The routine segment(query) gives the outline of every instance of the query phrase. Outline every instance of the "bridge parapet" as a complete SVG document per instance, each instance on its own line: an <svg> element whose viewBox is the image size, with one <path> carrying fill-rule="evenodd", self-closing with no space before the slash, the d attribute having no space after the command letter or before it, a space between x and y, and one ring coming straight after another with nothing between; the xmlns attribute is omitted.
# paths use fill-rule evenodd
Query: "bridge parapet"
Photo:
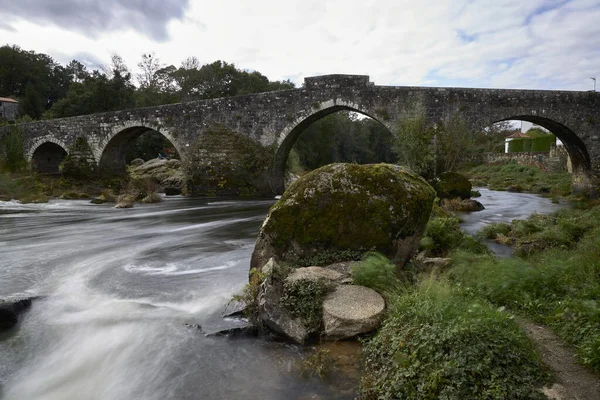
<svg viewBox="0 0 600 400"><path fill-rule="evenodd" d="M329 75L325 75L305 78L305 88L314 90L323 89L342 89L352 87L362 88L373 85L373 83L369 82L369 75L352 75L333 74Z"/></svg>

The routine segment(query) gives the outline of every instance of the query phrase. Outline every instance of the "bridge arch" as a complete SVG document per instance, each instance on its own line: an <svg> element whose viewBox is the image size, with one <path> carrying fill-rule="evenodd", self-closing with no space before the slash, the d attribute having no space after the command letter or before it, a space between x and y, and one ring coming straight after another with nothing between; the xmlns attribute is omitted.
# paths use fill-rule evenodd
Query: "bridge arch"
<svg viewBox="0 0 600 400"><path fill-rule="evenodd" d="M169 130L162 126L151 123L145 123L141 121L128 121L116 125L112 128L109 135L100 143L95 152L94 156L98 163L101 174L110 175L118 174L124 171L126 164L126 157L127 153L138 137L145 133L152 131L160 133L164 137L171 143L181 157L183 157L182 149L178 142Z"/></svg>
<svg viewBox="0 0 600 400"><path fill-rule="evenodd" d="M275 193L281 194L284 190L284 179L286 163L290 152L298 139L308 126L328 115L341 111L349 111L358 113L370 118L379 123L391 132L393 131L391 124L378 118L375 113L367 111L361 105L337 99L315 104L310 109L303 112L286 126L277 137L277 148L271 172L271 187Z"/></svg>
<svg viewBox="0 0 600 400"><path fill-rule="evenodd" d="M573 191L588 191L592 186L592 162L587 147L581 138L569 127L549 117L543 117L535 115L528 115L517 114L493 120L493 123L514 120L530 122L543 127L555 135L564 145L570 157L572 166L572 177Z"/></svg>
<svg viewBox="0 0 600 400"><path fill-rule="evenodd" d="M65 159L68 154L68 148L64 142L52 136L45 136L36 140L30 148L27 154L27 158L31 163L33 169L37 172L44 174L56 174L60 173L60 163Z"/></svg>

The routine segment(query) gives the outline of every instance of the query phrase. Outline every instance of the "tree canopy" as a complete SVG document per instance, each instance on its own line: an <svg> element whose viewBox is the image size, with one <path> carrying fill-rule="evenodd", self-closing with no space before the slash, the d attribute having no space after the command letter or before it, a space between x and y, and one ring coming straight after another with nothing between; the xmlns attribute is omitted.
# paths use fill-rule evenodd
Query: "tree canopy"
<svg viewBox="0 0 600 400"><path fill-rule="evenodd" d="M0 96L16 98L19 102L21 115L27 115L34 119L66 117L101 112L181 102L295 88L291 81L271 81L258 71L239 70L235 65L220 60L202 65L196 57L189 57L178 67L163 64L155 53L142 54L137 70L132 72L119 55L113 55L109 65L91 71L81 62L75 59L64 67L48 55L25 50L17 46L0 46Z"/></svg>

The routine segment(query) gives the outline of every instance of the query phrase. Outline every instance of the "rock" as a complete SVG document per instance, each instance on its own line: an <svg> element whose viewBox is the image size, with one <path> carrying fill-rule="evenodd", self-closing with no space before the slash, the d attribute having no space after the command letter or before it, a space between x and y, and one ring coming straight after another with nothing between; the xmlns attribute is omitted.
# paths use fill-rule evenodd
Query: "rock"
<svg viewBox="0 0 600 400"><path fill-rule="evenodd" d="M135 200L135 196L127 194L127 195L118 196L117 203L114 207L115 208L132 208L134 204Z"/></svg>
<svg viewBox="0 0 600 400"><path fill-rule="evenodd" d="M431 272L435 270L439 272L444 270L451 265L452 259L450 258L433 257L433 258L424 257L419 260L423 267L422 271L427 273Z"/></svg>
<svg viewBox="0 0 600 400"><path fill-rule="evenodd" d="M445 199L441 200L440 204L443 209L447 211L453 211L472 212L484 210L485 208L479 201L471 199L466 199L454 198L452 199Z"/></svg>
<svg viewBox="0 0 600 400"><path fill-rule="evenodd" d="M462 199L468 199L471 195L472 186L469 180L463 175L453 172L445 172L435 179L433 186L436 189L437 195L440 199L453 198L458 197Z"/></svg>
<svg viewBox="0 0 600 400"><path fill-rule="evenodd" d="M132 169L130 173L133 179L144 180L149 180L158 185L166 191L168 189L173 191L170 192L180 194L185 185L185 175L181 168L181 161L176 159L167 160L165 159L152 159Z"/></svg>
<svg viewBox="0 0 600 400"><path fill-rule="evenodd" d="M570 395L565 387L559 384L555 383L550 387L545 387L540 390L545 395L546 395L549 400L576 400L576 397Z"/></svg>
<svg viewBox="0 0 600 400"><path fill-rule="evenodd" d="M298 268L294 270L286 277L285 282L293 282L301 280L305 280L314 281L322 280L331 283L335 283L339 284L344 282L347 277L343 274L339 272L329 269L321 267L311 266L312 267Z"/></svg>
<svg viewBox="0 0 600 400"><path fill-rule="evenodd" d="M32 303L32 298L22 298L24 299L8 300L0 300L0 332L6 330L10 329L16 325L18 321L18 315L29 308Z"/></svg>
<svg viewBox="0 0 600 400"><path fill-rule="evenodd" d="M130 162L130 165L136 167L144 164L145 162L144 160L140 158L136 158Z"/></svg>
<svg viewBox="0 0 600 400"><path fill-rule="evenodd" d="M372 331L380 325L385 307L385 302L382 296L372 289L361 286L349 285L343 285L338 287L326 297L323 306L323 315L324 333L326 338L336 340L349 338Z"/></svg>
<svg viewBox="0 0 600 400"><path fill-rule="evenodd" d="M309 333L307 329L299 318L293 318L288 310L281 305L282 286L274 283L272 279L266 278L260 286L258 298L259 319L270 330L280 335L297 343L302 344L307 340Z"/></svg>
<svg viewBox="0 0 600 400"><path fill-rule="evenodd" d="M107 203L107 200L100 196L93 198L90 203L95 204L102 204Z"/></svg>
<svg viewBox="0 0 600 400"><path fill-rule="evenodd" d="M325 266L325 268L335 271L336 271L342 274L347 278L351 279L351 271L354 266L361 263L359 262L361 261L348 261L346 262L339 262L335 263Z"/></svg>
<svg viewBox="0 0 600 400"><path fill-rule="evenodd" d="M12 312L12 311L0 308L0 332L11 328L17 324L18 320L16 313Z"/></svg>
<svg viewBox="0 0 600 400"><path fill-rule="evenodd" d="M237 338L256 337L259 333L258 327L250 326L244 326L240 327L237 327L225 329L215 332L206 334L207 337L218 337Z"/></svg>
<svg viewBox="0 0 600 400"><path fill-rule="evenodd" d="M297 180L271 208L261 228L251 260L251 268L262 267L271 256L277 261L292 261L321 252L339 252L347 250L375 249L401 264L408 259L417 248L431 211L435 193L423 178L403 167L389 164L358 165L354 164L330 164L309 173Z"/></svg>

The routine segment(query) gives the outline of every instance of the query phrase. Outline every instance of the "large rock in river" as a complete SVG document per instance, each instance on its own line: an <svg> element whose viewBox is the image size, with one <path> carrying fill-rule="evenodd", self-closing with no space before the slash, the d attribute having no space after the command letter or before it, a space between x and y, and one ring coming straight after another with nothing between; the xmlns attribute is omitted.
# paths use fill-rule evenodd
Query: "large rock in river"
<svg viewBox="0 0 600 400"><path fill-rule="evenodd" d="M180 193L185 184L185 175L181 167L181 162L176 159L167 160L165 159L152 159L132 169L130 173L133 179L148 179L163 188L166 192L173 193L173 192Z"/></svg>
<svg viewBox="0 0 600 400"><path fill-rule="evenodd" d="M441 199L456 198L467 199L471 197L472 184L470 182L465 176L455 172L444 172L434 181L434 186L437 192L437 196Z"/></svg>
<svg viewBox="0 0 600 400"><path fill-rule="evenodd" d="M401 166L386 164L359 165L353 164L330 164L305 175L292 184L270 211L261 228L251 260L251 268L260 268L272 257L277 261L293 261L323 252L338 252L348 250L366 250L375 249L400 263L408 259L416 249L430 215L435 194L433 188L420 176Z"/></svg>

